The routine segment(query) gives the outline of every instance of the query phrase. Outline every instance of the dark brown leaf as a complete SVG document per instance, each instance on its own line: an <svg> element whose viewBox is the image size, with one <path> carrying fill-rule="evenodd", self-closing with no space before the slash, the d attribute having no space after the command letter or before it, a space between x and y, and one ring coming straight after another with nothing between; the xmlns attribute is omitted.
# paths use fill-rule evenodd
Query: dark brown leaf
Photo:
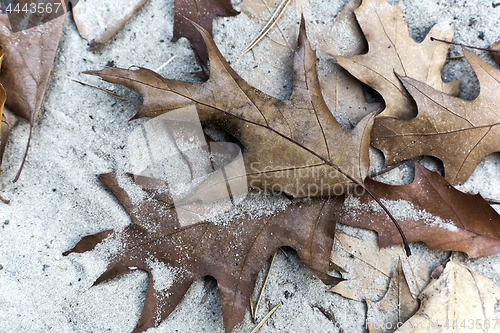
<svg viewBox="0 0 500 333"><path fill-rule="evenodd" d="M375 114L366 115L352 131L345 130L335 119L323 100L316 71L316 57L306 36L304 20L302 21L299 37L298 49L295 54L294 65L294 87L290 100L281 100L265 94L250 86L232 69L219 52L208 32L197 26L207 45L211 64L210 79L202 84L190 83L166 79L147 69L131 70L110 68L88 73L98 75L106 81L121 84L143 95L143 106L135 117L155 117L181 107L194 104L201 121L215 123L239 140L244 147L243 154L249 188L284 192L296 197L308 197L343 194L346 188L354 183L363 184L369 165L368 147L369 135Z"/></svg>
<svg viewBox="0 0 500 333"><path fill-rule="evenodd" d="M463 193L455 189L443 178L438 173L429 171L416 162L415 167L415 179L411 184L400 186L392 186L367 179L365 183L366 187L379 197L398 220L409 242L423 241L432 249L460 251L467 253L472 258L491 255L500 252L500 216L479 194L471 195ZM346 209L339 222L352 226L375 230L379 236L379 246L383 247L394 244L402 244L401 237L391 222L367 193L358 198L349 197L346 201Z"/></svg>
<svg viewBox="0 0 500 333"><path fill-rule="evenodd" d="M443 161L446 180L453 185L461 184L466 181L482 159L493 152L500 151L500 118L497 112L500 104L500 71L482 61L477 55L463 48L464 55L474 70L479 80L481 91L478 97L471 101L462 99L448 95L412 78L406 77L399 77L402 83L418 104L418 115L414 118L406 120L394 118L377 118L372 134L372 144L383 151L386 159L385 164L389 165L421 155L428 155L436 157Z"/></svg>
<svg viewBox="0 0 500 333"><path fill-rule="evenodd" d="M129 196L119 184L115 173L101 175L100 179L117 197L131 216L134 223L121 232L107 231L85 237L72 249L64 254L85 252L91 250L106 237L118 238L124 247L117 253L110 254L108 269L96 280L96 285L134 268L145 270L151 276L145 302L140 320L134 332L140 332L157 325L170 314L181 300L193 281L204 276L214 276L219 288L226 332L231 332L234 326L241 321L247 307L259 271L270 256L283 245L293 247L308 267L333 281L328 275L329 260L334 237L335 223L341 210L342 198L318 198L293 202L271 216L263 215L256 217L244 214L224 223L204 222L183 227L178 223L175 209L171 208L164 193L168 190L166 184L153 179L143 179L137 183L132 175L126 175L129 181L141 187L146 194L142 201ZM161 290L155 289L155 276L152 272L152 266L156 263L161 263L168 267L172 275L171 284ZM155 183L155 190L139 184Z"/></svg>
<svg viewBox="0 0 500 333"><path fill-rule="evenodd" d="M175 0L174 31L172 41L174 42L183 37L189 39L193 46L198 59L205 65L209 57L205 44L204 39L201 35L189 20L195 22L205 29L211 36L212 30L213 19L217 16L229 17L238 15L240 13L233 9L230 0Z"/></svg>

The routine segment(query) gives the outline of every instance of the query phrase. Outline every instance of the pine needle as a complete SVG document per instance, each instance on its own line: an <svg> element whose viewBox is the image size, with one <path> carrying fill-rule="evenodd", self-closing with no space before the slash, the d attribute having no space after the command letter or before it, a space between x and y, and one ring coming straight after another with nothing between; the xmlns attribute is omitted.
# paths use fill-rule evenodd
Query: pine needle
<svg viewBox="0 0 500 333"><path fill-rule="evenodd" d="M276 256L277 252L275 252L272 258L270 266L266 277L260 293L254 310L254 314L253 319L256 320L257 312L262 296L266 285L269 277L274 260Z"/></svg>
<svg viewBox="0 0 500 333"><path fill-rule="evenodd" d="M255 318L254 313L253 302L253 298L251 295L250 300L250 305L251 317L254 318Z"/></svg>
<svg viewBox="0 0 500 333"><path fill-rule="evenodd" d="M99 89L115 97L120 99L124 99L124 97L113 92L104 88L100 87L84 81L74 78L64 75L55 72L51 72L51 75L54 75L66 78L78 83L89 86L95 88Z"/></svg>
<svg viewBox="0 0 500 333"><path fill-rule="evenodd" d="M177 57L179 55L175 55L170 58L155 71L158 72L161 70Z"/></svg>
<svg viewBox="0 0 500 333"><path fill-rule="evenodd" d="M253 333L257 332L270 317L277 309L281 304L281 302L274 306L273 308L262 320L252 331L251 333Z"/></svg>
<svg viewBox="0 0 500 333"><path fill-rule="evenodd" d="M235 59L236 59L248 52L265 37L265 36L276 24L282 16L288 6L293 0L282 0L273 14L266 24L255 38L251 42Z"/></svg>

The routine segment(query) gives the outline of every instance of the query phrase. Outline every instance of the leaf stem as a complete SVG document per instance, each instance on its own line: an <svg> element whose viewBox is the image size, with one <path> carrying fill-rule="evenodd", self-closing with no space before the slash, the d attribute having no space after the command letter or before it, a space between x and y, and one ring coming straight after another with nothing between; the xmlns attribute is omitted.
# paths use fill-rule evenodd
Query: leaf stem
<svg viewBox="0 0 500 333"><path fill-rule="evenodd" d="M432 37L430 37L430 40L433 41L437 41L447 43L452 45L456 45L473 49L479 50L492 52L496 53L500 53L500 50L496 50L491 48L484 48L471 46L460 43L452 42L453 41L448 41Z"/></svg>
<svg viewBox="0 0 500 333"><path fill-rule="evenodd" d="M397 222L397 221L387 208L380 200L377 196L376 196L367 188L363 186L363 187L367 192L382 208L396 226L403 240L405 251L408 257L409 256L411 255L411 250L409 246L406 238L401 228Z"/></svg>
<svg viewBox="0 0 500 333"><path fill-rule="evenodd" d="M1 201L6 204L8 204L10 201L6 199L4 199L1 195L0 197L0 201Z"/></svg>
<svg viewBox="0 0 500 333"><path fill-rule="evenodd" d="M30 141L31 141L34 123L34 118L36 113L33 113L32 118L30 124L30 128L28 140L26 148L22 162L20 167L13 181L11 182L16 183L20 176L24 166L27 156L30 145Z"/></svg>

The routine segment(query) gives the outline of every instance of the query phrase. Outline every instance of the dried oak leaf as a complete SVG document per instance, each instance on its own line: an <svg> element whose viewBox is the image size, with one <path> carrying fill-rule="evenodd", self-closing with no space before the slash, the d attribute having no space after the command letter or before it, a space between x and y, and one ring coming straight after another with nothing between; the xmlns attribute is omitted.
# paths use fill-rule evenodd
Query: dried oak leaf
<svg viewBox="0 0 500 333"><path fill-rule="evenodd" d="M498 41L494 43L490 48L491 51L494 51L493 55L494 55L496 61L500 64L500 41Z"/></svg>
<svg viewBox="0 0 500 333"><path fill-rule="evenodd" d="M381 115L402 118L408 118L416 114L415 104L394 73L402 73L406 76L410 76L427 83L437 89L454 95L458 94L459 81L444 83L441 78L441 69L444 64L449 46L445 43L437 43L430 40L431 36L437 38L447 40L453 36L453 30L443 30L433 27L423 42L417 43L410 37L406 21L399 5L391 6L384 0L363 0L361 6L355 10L356 17L364 33L369 45L369 53L348 58L340 56L335 56L338 63L358 79L379 92L385 100L386 108Z"/></svg>
<svg viewBox="0 0 500 333"><path fill-rule="evenodd" d="M493 152L500 151L499 139L500 128L499 124L500 120L497 111L500 105L500 71L482 61L478 56L463 48L464 55L474 70L479 80L481 90L479 96L472 101L460 99L443 93L423 83L408 77L399 77L402 83L418 104L418 115L414 118L406 120L391 118L381 118L377 120L372 133L372 144L377 148L382 150L386 159L384 164L388 165L420 155L428 155L440 158L444 165L445 179L453 185L462 184L467 180L482 159Z"/></svg>
<svg viewBox="0 0 500 333"><path fill-rule="evenodd" d="M375 194L392 213L402 228L409 242L421 241L426 243L430 249L460 251L467 253L472 258L487 256L500 252L500 215L479 195L470 195L458 191L436 172L430 171L416 162L415 167L415 179L411 184L399 186L392 186L369 179L365 180L365 186ZM379 247L402 243L400 235L385 214L371 197L365 193L360 198L352 197L346 198L345 211L338 222L351 226L374 230L379 234Z"/></svg>
<svg viewBox="0 0 500 333"><path fill-rule="evenodd" d="M15 124L17 120L17 116L10 111L4 106L6 99L6 94L5 90L0 83L0 116L1 120L0 125L0 168L1 165L5 148L11 129ZM0 69L6 50L0 44ZM9 202L0 196L0 200L5 203Z"/></svg>
<svg viewBox="0 0 500 333"><path fill-rule="evenodd" d="M398 264L391 276L389 287L383 298L377 302L373 302L367 299L367 321L366 325L370 333L392 333L410 318L418 309L419 304L416 298L412 294L409 287L402 268L401 261L398 259Z"/></svg>
<svg viewBox="0 0 500 333"><path fill-rule="evenodd" d="M368 103L365 99L364 94L365 85L351 75L344 69L332 61L331 54L338 54L346 57L367 52L367 42L355 18L353 10L361 5L361 0L350 0L331 22L324 23L316 19L317 13L312 9L307 1L293 1L288 7L279 21L252 50L252 54L237 59L245 59L255 65L245 70L240 71L241 76L246 77L249 83L275 96L288 94L288 85L283 85L284 76L289 78L293 69L292 65L289 60L296 44L297 27L295 23L303 14L306 21L312 21L317 23L308 28L308 35L317 45L316 53L319 61L317 68L322 94L328 107L333 113L335 117L345 128L349 128L356 124L367 114L383 107L383 102ZM275 0L263 2L251 0L244 0L239 6L242 12L247 15L252 23L260 26L272 16L270 8L276 8L281 1ZM340 36L344 42L339 44ZM345 40L349 41L346 46Z"/></svg>
<svg viewBox="0 0 500 333"><path fill-rule="evenodd" d="M429 266L427 262L422 262L418 257L414 256L407 257L402 246L378 248L376 237L368 239L361 239L347 235L347 234L337 231L335 235L335 240L331 256L331 262L335 265L336 269L342 271L342 276L345 280L339 283L329 290L344 297L358 301L378 301L386 291L391 274L395 267L395 258L402 258L402 263L412 293L416 298L431 279L429 277L432 270ZM439 256L438 252L431 255ZM446 259L437 257L437 259Z"/></svg>
<svg viewBox="0 0 500 333"><path fill-rule="evenodd" d="M9 122L10 116L4 113L4 106L6 99L6 94L5 90L0 83L0 116L1 120L0 127L0 167L6 143L11 129L11 123ZM5 49L0 44L0 69L2 64L3 58L5 54Z"/></svg>
<svg viewBox="0 0 500 333"><path fill-rule="evenodd" d="M17 33L12 32L7 14L0 14L0 43L5 47L6 51L3 61L0 82L4 87L7 97L5 104L9 109L18 116L27 119L30 123L30 132L26 152L20 169L16 179L18 178L25 160L31 137L32 129L38 117L47 85L62 30L65 17L64 15L46 23Z"/></svg>
<svg viewBox="0 0 500 333"><path fill-rule="evenodd" d="M154 179L142 178L140 182L134 182L141 176L124 175L128 182L142 187L144 194L140 200L130 195L118 184L116 173L100 175L100 180L113 192L131 216L133 223L122 232L106 231L85 237L65 255L74 252L81 253L91 250L103 240L117 238L122 245L120 252L110 254L107 270L96 280L95 285L112 278L133 268L142 269L149 274L150 280L142 313L134 332L140 332L157 325L170 314L181 300L193 281L204 276L211 276L216 278L220 293L225 329L228 333L242 320L250 299L258 273L268 258L281 246L289 246L295 249L305 264L330 283L341 280L328 276L329 259L335 230L335 223L341 210L343 198L318 198L293 202L271 216L264 215L253 217L244 213L225 223L204 222L183 227L178 222L175 209L171 208L169 198L165 193L169 190L167 184ZM154 283L160 278L155 276L152 267L158 263L168 266L171 274L171 283L162 289ZM155 183L155 190L140 184Z"/></svg>
<svg viewBox="0 0 500 333"><path fill-rule="evenodd" d="M110 40L128 21L135 11L146 4L148 0L122 0L118 1L110 0L79 0L77 5L74 5L72 10L75 23L82 38L89 41L91 50L96 48Z"/></svg>
<svg viewBox="0 0 500 333"><path fill-rule="evenodd" d="M213 19L217 16L229 17L239 15L238 11L234 10L230 0L175 0L174 31L172 41L175 42L181 37L185 37L190 41L194 48L195 53L197 57L203 64L207 64L209 57L203 36L195 29L190 21L195 22L205 29L211 36L212 32Z"/></svg>
<svg viewBox="0 0 500 333"><path fill-rule="evenodd" d="M143 106L135 117L153 117L184 106L195 104L201 121L217 124L243 144L243 158L246 169L249 188L284 192L294 197L309 197L341 194L354 183L363 184L369 166L368 143L374 114L366 115L352 131L345 130L335 119L323 100L316 72L316 56L310 45L305 32L305 24L303 19L300 28L298 48L294 60L294 87L290 100L281 100L265 94L250 86L232 69L219 52L208 31L196 25L206 43L210 57L210 79L203 84L191 83L166 79L148 69L131 70L111 68L86 73L97 75L109 82L121 84L140 93L143 98Z"/></svg>
<svg viewBox="0 0 500 333"><path fill-rule="evenodd" d="M421 306L417 313L412 317L400 328L396 332L400 333L409 332L498 332L500 317L495 308L500 299L500 287L490 279L471 270L457 259L451 259L438 278L430 282L420 296Z"/></svg>

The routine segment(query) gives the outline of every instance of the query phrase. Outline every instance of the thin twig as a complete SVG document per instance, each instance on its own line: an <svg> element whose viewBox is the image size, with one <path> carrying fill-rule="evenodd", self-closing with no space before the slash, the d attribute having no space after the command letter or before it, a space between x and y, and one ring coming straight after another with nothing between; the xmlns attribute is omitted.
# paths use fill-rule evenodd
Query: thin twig
<svg viewBox="0 0 500 333"><path fill-rule="evenodd" d="M81 84L89 86L95 88L99 89L115 97L120 99L124 99L124 97L113 92L104 88L100 87L84 81L74 78L64 75L55 72L51 72L51 75L54 75L66 78Z"/></svg>
<svg viewBox="0 0 500 333"><path fill-rule="evenodd" d="M269 277L274 260L276 256L277 252L275 252L272 258L270 266L266 277L264 282L260 293L255 307L254 314L254 319L255 321L256 317L258 309L263 293Z"/></svg>
<svg viewBox="0 0 500 333"><path fill-rule="evenodd" d="M251 333L254 333L258 331L269 318L277 309L281 304L281 302L274 306L273 308L252 331Z"/></svg>

